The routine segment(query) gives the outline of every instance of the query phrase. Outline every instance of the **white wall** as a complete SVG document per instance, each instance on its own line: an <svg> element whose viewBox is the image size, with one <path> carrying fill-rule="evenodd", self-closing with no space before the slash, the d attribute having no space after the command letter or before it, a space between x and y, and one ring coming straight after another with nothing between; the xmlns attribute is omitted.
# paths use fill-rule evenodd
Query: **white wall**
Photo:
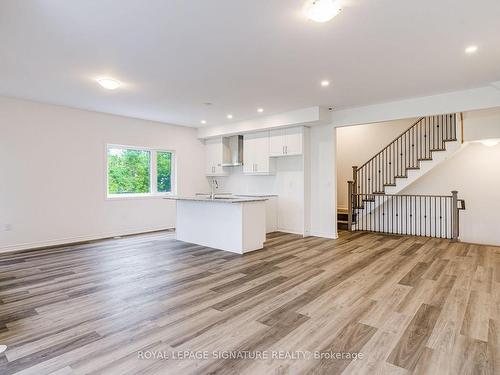
<svg viewBox="0 0 500 375"><path fill-rule="evenodd" d="M336 128L337 133L336 137L337 151L336 149L337 173L337 206L340 208L347 208L347 181L352 180L352 166L356 166L360 167L362 165L398 136L415 122L415 118L399 120L394 121Z"/></svg>
<svg viewBox="0 0 500 375"><path fill-rule="evenodd" d="M472 89L457 91L441 94L370 105L339 110L332 112L332 123L336 126L346 126L382 122L393 120L417 117L486 109L500 106L500 82L493 82L491 85Z"/></svg>
<svg viewBox="0 0 500 375"><path fill-rule="evenodd" d="M491 138L500 139L500 108L492 108L492 109L477 111L473 111L464 113L464 141L471 141L482 140Z"/></svg>
<svg viewBox="0 0 500 375"><path fill-rule="evenodd" d="M177 156L177 185L179 194L189 195L201 190L207 190L207 182L204 173L204 150L195 129L38 103L3 97L0 97L0 251L27 248L173 227L175 223L175 202L156 198L105 200L105 145L109 143L142 146L174 150ZM6 224L10 224L11 230L5 232Z"/></svg>
<svg viewBox="0 0 500 375"><path fill-rule="evenodd" d="M440 164L401 193L414 194L451 195L451 190L457 190L459 198L466 200L466 211L460 211L460 241L467 242L496 245L500 245L500 201L499 197L500 187L500 144L493 147L487 147L479 143L471 143L465 145L456 155ZM500 132L500 121L498 127Z"/></svg>
<svg viewBox="0 0 500 375"><path fill-rule="evenodd" d="M493 147L488 147L474 141L492 138L500 140L500 108L468 112L464 113L464 138L466 142L455 156L439 165L409 187L403 191L407 193L440 194L449 195L452 190L458 190L459 197L466 200L466 210L460 212L460 240L466 242L500 245L500 200L498 196L500 189L500 144Z"/></svg>
<svg viewBox="0 0 500 375"><path fill-rule="evenodd" d="M315 126L310 129L310 234L314 236L333 238L337 238L336 203L336 135L335 128L331 125L325 126Z"/></svg>
<svg viewBox="0 0 500 375"><path fill-rule="evenodd" d="M219 188L218 192L229 192L235 194L274 194L278 195L278 230L294 233L303 233L304 225L304 172L302 156L289 156L283 157L275 158L276 168L276 174L271 176L258 176L246 175L242 173L242 167L235 167L230 169L231 173L229 176L215 178L219 183Z"/></svg>

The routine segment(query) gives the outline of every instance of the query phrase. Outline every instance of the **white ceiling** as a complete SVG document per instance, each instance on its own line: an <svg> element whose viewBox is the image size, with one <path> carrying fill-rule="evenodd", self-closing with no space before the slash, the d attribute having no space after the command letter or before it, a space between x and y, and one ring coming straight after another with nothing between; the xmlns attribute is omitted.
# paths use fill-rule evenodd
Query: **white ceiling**
<svg viewBox="0 0 500 375"><path fill-rule="evenodd" d="M198 127L202 118L211 126L257 117L256 108L263 107L268 115L315 105L344 108L481 86L500 79L500 0L425 0L413 1L391 0L345 0L342 14L327 23L319 24L305 19L302 12L303 0L7 0L1 0L0 8L0 94L129 116ZM106 91L95 83L94 78L107 74L125 83L116 91ZM463 49L470 44L478 44L479 50L475 56L467 56ZM331 80L330 88L322 88L318 83L323 79ZM227 112L235 115L231 121L225 118ZM213 102L211 107L204 106L203 102Z"/></svg>

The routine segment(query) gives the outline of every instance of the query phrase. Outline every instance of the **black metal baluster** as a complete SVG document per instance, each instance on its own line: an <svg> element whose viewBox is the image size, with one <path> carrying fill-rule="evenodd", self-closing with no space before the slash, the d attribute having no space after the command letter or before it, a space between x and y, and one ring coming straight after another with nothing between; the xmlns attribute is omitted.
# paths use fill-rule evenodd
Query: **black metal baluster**
<svg viewBox="0 0 500 375"><path fill-rule="evenodd" d="M457 114L453 115L452 121L453 123L454 139L456 139L457 138L456 133L456 115Z"/></svg>
<svg viewBox="0 0 500 375"><path fill-rule="evenodd" d="M446 145L445 142L444 125L444 116L441 116L441 138L442 148L444 149Z"/></svg>
<svg viewBox="0 0 500 375"><path fill-rule="evenodd" d="M370 189L370 193L374 192L373 191L373 164L374 164L372 160L370 163L370 180L371 184Z"/></svg>
<svg viewBox="0 0 500 375"><path fill-rule="evenodd" d="M409 212L410 210L409 217L409 221L410 229L409 234L412 235L413 233L413 226L412 228L413 220L412 203L412 198L410 195L409 200Z"/></svg>
<svg viewBox="0 0 500 375"><path fill-rule="evenodd" d="M440 228L440 238L442 238L442 231L443 233L442 226L443 222L442 217L442 197L440 197L439 200L439 206Z"/></svg>
<svg viewBox="0 0 500 375"><path fill-rule="evenodd" d="M402 218L401 211L401 196L396 196L396 233L398 234L402 234L402 227L401 222L400 222Z"/></svg>
<svg viewBox="0 0 500 375"><path fill-rule="evenodd" d="M418 159L422 159L422 137L421 120L418 124L417 132L418 134Z"/></svg>
<svg viewBox="0 0 500 375"><path fill-rule="evenodd" d="M445 138L448 142L449 138L449 131L448 116L446 115L444 116L445 126Z"/></svg>
<svg viewBox="0 0 500 375"><path fill-rule="evenodd" d="M404 216L405 220L405 234L408 234L408 200L406 196L404 196L405 206L405 212ZM402 196L401 199L403 198Z"/></svg>
<svg viewBox="0 0 500 375"><path fill-rule="evenodd" d="M415 127L412 127L412 150L411 152L413 161L412 162L412 166L415 167L416 165L416 149L415 142L416 144L415 137Z"/></svg>
<svg viewBox="0 0 500 375"><path fill-rule="evenodd" d="M366 211L361 211L362 209L364 210L365 204L363 196L363 194L361 194L360 197L361 202L362 206L359 213L361 215L357 217L357 221L359 221L361 230L364 230L364 213L366 213Z"/></svg>
<svg viewBox="0 0 500 375"><path fill-rule="evenodd" d="M437 237L437 200L435 196L434 199L434 237Z"/></svg>
<svg viewBox="0 0 500 375"><path fill-rule="evenodd" d="M428 118L425 119L426 125L426 152L427 158L430 158L430 140L429 123Z"/></svg>
<svg viewBox="0 0 500 375"><path fill-rule="evenodd" d="M448 198L446 197L444 202L445 204L444 210L445 212L445 238L448 238Z"/></svg>

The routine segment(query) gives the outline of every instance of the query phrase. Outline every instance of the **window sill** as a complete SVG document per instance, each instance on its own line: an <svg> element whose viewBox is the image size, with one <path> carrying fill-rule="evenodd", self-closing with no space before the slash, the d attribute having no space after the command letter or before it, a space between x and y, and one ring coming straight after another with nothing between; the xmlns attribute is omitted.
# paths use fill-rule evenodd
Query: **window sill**
<svg viewBox="0 0 500 375"><path fill-rule="evenodd" d="M142 200L155 199L159 199L170 196L175 195L174 193L159 193L155 194L134 194L114 195L110 195L106 196L105 200L108 201L131 200Z"/></svg>

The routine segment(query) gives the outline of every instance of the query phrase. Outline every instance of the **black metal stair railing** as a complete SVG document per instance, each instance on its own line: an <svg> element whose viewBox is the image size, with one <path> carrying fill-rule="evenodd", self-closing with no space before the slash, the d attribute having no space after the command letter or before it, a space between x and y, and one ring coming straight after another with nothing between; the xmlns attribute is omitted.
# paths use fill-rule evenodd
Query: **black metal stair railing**
<svg viewBox="0 0 500 375"><path fill-rule="evenodd" d="M457 114L446 114L434 116L421 117L410 127L360 167L353 166L353 181L348 181L348 229L407 235L447 238L458 241L459 233L459 211L465 209L465 201L457 197L458 193L454 190L450 196L436 195L399 195L385 194L385 186L396 186L397 178L408 178L408 170L419 169L421 161L432 160L433 152L446 150L446 142L457 141Z"/></svg>
<svg viewBox="0 0 500 375"><path fill-rule="evenodd" d="M456 123L456 114L448 114L433 116L421 117L410 127L360 167L353 166L354 194L384 194L386 186L396 186L396 178L406 178L410 169L419 169L420 161L427 160L432 160L432 153L436 151L444 151L446 142L457 140Z"/></svg>
<svg viewBox="0 0 500 375"><path fill-rule="evenodd" d="M378 194L351 194L352 200L349 204L353 216L349 220L349 227L353 230L389 233L394 234L420 236L444 238L458 240L459 234L459 210L465 209L465 201L458 198L458 192L454 190L450 196L430 195L400 195ZM363 202L357 207L352 206L354 201Z"/></svg>

